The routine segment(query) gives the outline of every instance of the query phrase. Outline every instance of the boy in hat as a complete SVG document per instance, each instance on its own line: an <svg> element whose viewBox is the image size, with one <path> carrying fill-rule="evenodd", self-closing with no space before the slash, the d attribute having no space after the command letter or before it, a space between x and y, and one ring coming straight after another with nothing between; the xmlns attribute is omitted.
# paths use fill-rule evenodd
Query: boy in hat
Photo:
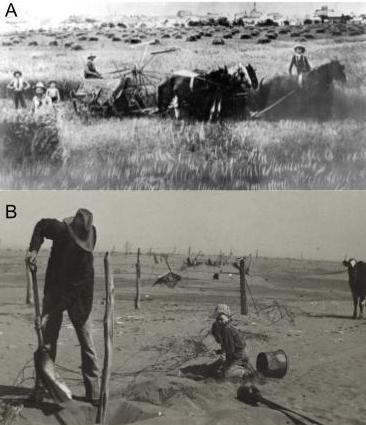
<svg viewBox="0 0 366 425"><path fill-rule="evenodd" d="M95 60L96 56L91 54L87 57L87 61L84 70L84 77L87 79L100 79L104 78L102 76L97 70L94 63L94 58Z"/></svg>
<svg viewBox="0 0 366 425"><path fill-rule="evenodd" d="M42 82L38 82L35 87L35 96L33 97L32 104L32 110L34 113L41 112L49 112L52 105L52 102L49 96L47 96L46 91L47 91L45 86Z"/></svg>
<svg viewBox="0 0 366 425"><path fill-rule="evenodd" d="M22 75L21 71L15 71L13 74L13 80L8 84L7 88L11 90L13 90L15 109L19 109L19 104L22 108L26 108L26 103L24 97L24 92L30 87L29 83L25 81L22 77Z"/></svg>
<svg viewBox="0 0 366 425"><path fill-rule="evenodd" d="M61 100L59 89L58 90L56 81L50 81L49 84L48 88L46 92L46 96L48 96L51 100L53 104L59 103Z"/></svg>
<svg viewBox="0 0 366 425"><path fill-rule="evenodd" d="M245 352L245 342L237 329L232 325L232 315L229 307L225 304L218 304L215 309L214 313L215 321L212 326L212 333L216 342L221 345L221 349L216 351L216 353L225 356L221 365L221 372L225 378L236 381L244 378L253 376L253 370L250 365L248 358Z"/></svg>
<svg viewBox="0 0 366 425"><path fill-rule="evenodd" d="M87 400L94 405L98 404L99 394L99 371L96 352L92 337L90 316L93 304L94 278L93 252L96 241L96 230L93 224L93 214L86 209L79 209L74 216L61 221L54 219L42 219L36 224L31 239L26 259L31 264L35 264L38 252L45 239L49 239L53 242L46 273L42 314L42 323L45 346L49 351L52 360L56 359L57 342L63 318L63 311L67 311L74 328L81 347L81 367Z"/></svg>
<svg viewBox="0 0 366 425"><path fill-rule="evenodd" d="M301 45L297 45L294 49L295 53L292 58L289 69L289 74L292 75L292 70L294 66L296 68L297 74L299 78L299 83L301 86L302 82L303 75L311 71L312 68L308 59L305 55L305 51L306 51L305 47Z"/></svg>

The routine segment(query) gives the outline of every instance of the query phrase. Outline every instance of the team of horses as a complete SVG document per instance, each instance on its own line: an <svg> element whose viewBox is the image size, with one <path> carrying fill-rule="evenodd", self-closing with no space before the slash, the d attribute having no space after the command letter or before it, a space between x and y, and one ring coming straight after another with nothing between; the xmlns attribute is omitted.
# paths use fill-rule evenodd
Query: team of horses
<svg viewBox="0 0 366 425"><path fill-rule="evenodd" d="M259 111L265 111L266 119L291 118L309 118L328 119L331 113L333 90L333 82L346 83L345 67L336 59L314 69L300 79L296 76L285 75L276 77L259 83L255 70L250 64L246 66L240 65L230 69L226 67L206 73L201 71L180 71L175 73L158 86L157 93L157 104L160 112L165 113L171 106L174 110L176 118L190 117L201 120L216 120L229 118L248 119L257 116Z"/></svg>

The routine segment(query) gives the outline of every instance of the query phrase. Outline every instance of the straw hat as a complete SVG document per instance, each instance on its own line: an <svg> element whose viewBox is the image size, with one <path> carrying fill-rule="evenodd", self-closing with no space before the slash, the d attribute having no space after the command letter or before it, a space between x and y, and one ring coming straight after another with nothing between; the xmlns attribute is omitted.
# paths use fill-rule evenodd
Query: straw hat
<svg viewBox="0 0 366 425"><path fill-rule="evenodd" d="M93 215L88 209L80 208L76 213L74 217L68 217L63 220L67 227L70 235L74 241L78 246L84 250L89 252L93 252L96 241L96 230L92 223L93 223ZM77 222L76 222L75 218L78 218Z"/></svg>
<svg viewBox="0 0 366 425"><path fill-rule="evenodd" d="M35 93L44 93L46 90L46 88L44 84L42 83L44 82L37 82L37 84L35 86Z"/></svg>
<svg viewBox="0 0 366 425"><path fill-rule="evenodd" d="M38 89L46 89L45 84L44 86L43 82L37 82L35 88Z"/></svg>
<svg viewBox="0 0 366 425"><path fill-rule="evenodd" d="M301 50L303 54L304 52L305 54L306 48L302 45L296 45L294 48L295 53L297 50Z"/></svg>

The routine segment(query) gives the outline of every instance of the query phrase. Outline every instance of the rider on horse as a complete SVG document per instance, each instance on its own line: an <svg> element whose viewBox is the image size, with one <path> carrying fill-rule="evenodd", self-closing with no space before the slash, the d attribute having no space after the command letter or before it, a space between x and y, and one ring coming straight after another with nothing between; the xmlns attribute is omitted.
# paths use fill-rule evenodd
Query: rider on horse
<svg viewBox="0 0 366 425"><path fill-rule="evenodd" d="M289 69L289 74L292 75L292 71L293 67L295 67L297 72L299 84L300 88L302 85L303 79L303 75L311 71L312 68L308 59L305 55L305 51L306 51L305 47L301 45L297 45L294 49L295 53L292 58Z"/></svg>

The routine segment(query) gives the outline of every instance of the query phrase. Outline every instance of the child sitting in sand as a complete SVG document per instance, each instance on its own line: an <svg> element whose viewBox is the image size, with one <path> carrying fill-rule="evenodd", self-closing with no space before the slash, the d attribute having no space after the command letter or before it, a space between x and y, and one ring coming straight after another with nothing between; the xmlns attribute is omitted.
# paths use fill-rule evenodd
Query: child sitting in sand
<svg viewBox="0 0 366 425"><path fill-rule="evenodd" d="M225 378L232 380L240 380L253 377L254 370L249 363L248 357L245 351L246 344L239 332L232 324L232 315L229 307L224 304L218 304L215 309L214 313L215 321L212 326L212 333L216 341L222 348L215 353L225 356L221 364L220 371Z"/></svg>

